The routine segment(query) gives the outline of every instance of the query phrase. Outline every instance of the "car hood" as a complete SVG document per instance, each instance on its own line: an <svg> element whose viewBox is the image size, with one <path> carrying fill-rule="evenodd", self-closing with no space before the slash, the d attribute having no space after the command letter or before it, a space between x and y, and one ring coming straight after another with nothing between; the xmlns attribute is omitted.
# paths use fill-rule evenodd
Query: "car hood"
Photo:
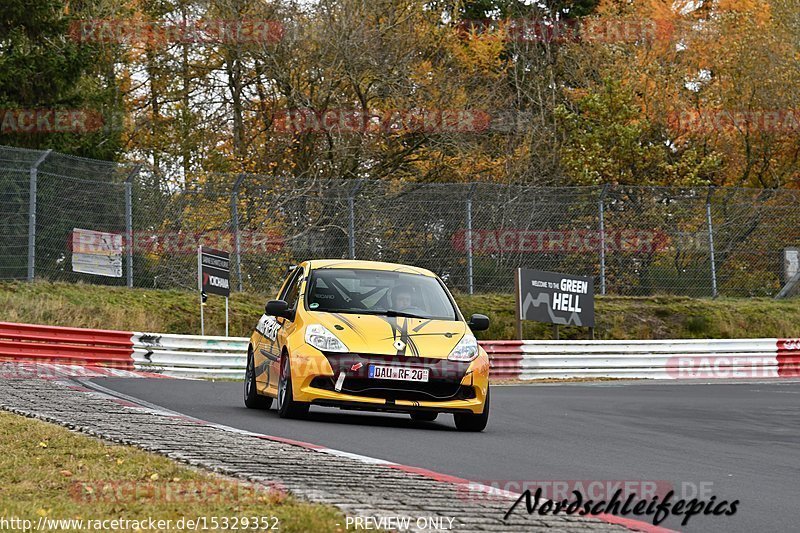
<svg viewBox="0 0 800 533"><path fill-rule="evenodd" d="M411 357L446 358L468 330L464 321L455 321L384 316L380 315L366 315L320 312L312 312L313 321L324 326L338 337L352 353L407 356Z"/></svg>

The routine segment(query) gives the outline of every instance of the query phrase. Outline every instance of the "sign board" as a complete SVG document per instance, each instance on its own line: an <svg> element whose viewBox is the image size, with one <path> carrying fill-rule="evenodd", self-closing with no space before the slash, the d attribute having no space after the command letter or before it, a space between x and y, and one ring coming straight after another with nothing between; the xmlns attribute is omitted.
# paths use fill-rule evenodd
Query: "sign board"
<svg viewBox="0 0 800 533"><path fill-rule="evenodd" d="M800 248L792 247L784 249L784 280L788 283L792 278L800 272Z"/></svg>
<svg viewBox="0 0 800 533"><path fill-rule="evenodd" d="M592 278L528 269L517 269L517 275L519 315L520 319L562 325L594 327L594 298Z"/></svg>
<svg viewBox="0 0 800 533"><path fill-rule="evenodd" d="M110 277L122 277L123 238L121 234L100 232L86 229L74 228L72 234L71 246L72 254L72 268L74 272Z"/></svg>
<svg viewBox="0 0 800 533"><path fill-rule="evenodd" d="M227 298L230 293L230 262L229 253L222 251L206 247L200 247L198 263L199 269L199 283L201 291L206 293L219 295Z"/></svg>

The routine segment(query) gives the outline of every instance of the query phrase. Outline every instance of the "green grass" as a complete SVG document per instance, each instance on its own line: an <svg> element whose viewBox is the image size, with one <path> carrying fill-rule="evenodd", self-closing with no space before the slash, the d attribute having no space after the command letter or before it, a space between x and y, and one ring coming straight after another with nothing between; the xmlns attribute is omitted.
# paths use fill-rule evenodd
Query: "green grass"
<svg viewBox="0 0 800 533"><path fill-rule="evenodd" d="M4 321L170 333L200 334L198 295L194 292L110 287L83 284L0 282L0 320ZM800 298L778 301L765 298L735 299L697 299L669 296L640 297L596 297L596 338L617 339L789 337L800 337ZM511 339L514 335L514 297L508 294L484 294L471 296L455 294L463 314L484 313L491 318L491 328L479 336L485 339ZM230 335L248 337L262 312L264 304L272 295L234 293L230 302ZM206 309L206 334L224 334L224 299L210 295ZM525 339L551 339L551 328L549 324L525 323ZM561 338L586 338L586 328L561 328Z"/></svg>
<svg viewBox="0 0 800 533"><path fill-rule="evenodd" d="M196 292L170 290L132 289L83 284L37 282L33 283L7 282L0 284L0 320L5 321L80 327L173 333L200 334L199 297ZM262 312L267 296L234 293L230 300L230 335L244 336L249 334ZM224 334L225 311L223 298L209 296L205 311L206 334Z"/></svg>
<svg viewBox="0 0 800 533"><path fill-rule="evenodd" d="M121 518L130 520L155 519L173 520L205 517L209 525L212 517L278 517L281 531L341 531L342 516L335 508L301 502L280 492L271 492L183 466L167 458L131 447L113 445L71 432L61 427L0 411L0 516L32 520L34 528L40 518L97 520Z"/></svg>

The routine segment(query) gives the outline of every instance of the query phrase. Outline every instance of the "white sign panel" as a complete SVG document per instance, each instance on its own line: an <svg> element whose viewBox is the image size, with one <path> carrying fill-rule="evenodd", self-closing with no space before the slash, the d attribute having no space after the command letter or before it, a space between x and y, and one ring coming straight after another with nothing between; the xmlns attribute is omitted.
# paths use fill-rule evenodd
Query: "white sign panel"
<svg viewBox="0 0 800 533"><path fill-rule="evenodd" d="M91 274L110 277L122 277L122 262L123 246L122 235L118 234L93 231L84 229L74 228L72 235L72 268L74 272Z"/></svg>

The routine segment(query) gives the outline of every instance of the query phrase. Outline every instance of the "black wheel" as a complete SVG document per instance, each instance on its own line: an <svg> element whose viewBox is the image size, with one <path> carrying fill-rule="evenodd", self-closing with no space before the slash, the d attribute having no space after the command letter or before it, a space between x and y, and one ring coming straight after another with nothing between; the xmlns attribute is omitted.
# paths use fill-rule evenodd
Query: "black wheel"
<svg viewBox="0 0 800 533"><path fill-rule="evenodd" d="M280 418L300 418L307 414L310 406L306 403L298 402L293 400L293 395L290 366L289 358L288 354L284 354L281 361L281 368L278 386L278 410Z"/></svg>
<svg viewBox="0 0 800 533"><path fill-rule="evenodd" d="M252 409L269 409L273 400L271 397L262 396L257 393L256 380L254 366L254 360L252 351L248 350L248 354L244 384L244 402L246 407Z"/></svg>
<svg viewBox="0 0 800 533"><path fill-rule="evenodd" d="M459 431L479 432L484 430L488 422L490 402L489 390L487 388L487 393L483 413L479 414L463 413L465 414L454 414L454 420L456 427Z"/></svg>
<svg viewBox="0 0 800 533"><path fill-rule="evenodd" d="M436 420L438 416L438 412L424 411L417 411L410 413L410 416L413 421L424 422L432 422Z"/></svg>

